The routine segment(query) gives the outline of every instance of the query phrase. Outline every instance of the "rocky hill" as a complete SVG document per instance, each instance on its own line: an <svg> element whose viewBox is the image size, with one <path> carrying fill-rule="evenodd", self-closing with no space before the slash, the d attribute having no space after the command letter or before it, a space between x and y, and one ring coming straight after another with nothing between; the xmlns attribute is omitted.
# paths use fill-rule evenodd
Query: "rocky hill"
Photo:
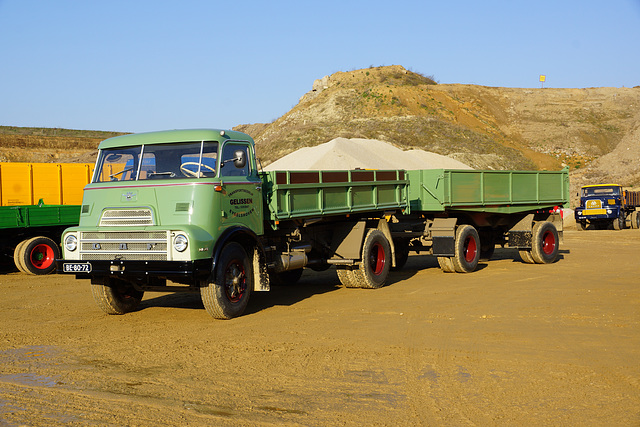
<svg viewBox="0 0 640 427"><path fill-rule="evenodd" d="M404 149L420 149L448 156L479 169L559 169L565 166L570 168L573 189L585 183L615 181L627 186L640 186L640 88L524 89L452 84L437 84L435 80L396 65L335 73L315 81L310 89L290 111L271 123L238 125L235 129L248 133L256 140L257 152L264 166L302 147L312 147L340 137L382 140ZM0 127L0 161L93 161L98 141L120 133L5 127Z"/></svg>

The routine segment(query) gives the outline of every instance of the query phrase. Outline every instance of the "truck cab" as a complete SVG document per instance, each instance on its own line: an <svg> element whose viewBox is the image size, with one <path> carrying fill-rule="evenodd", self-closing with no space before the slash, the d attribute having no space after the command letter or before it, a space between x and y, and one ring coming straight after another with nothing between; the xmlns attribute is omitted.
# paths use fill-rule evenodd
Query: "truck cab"
<svg viewBox="0 0 640 427"><path fill-rule="evenodd" d="M263 232L262 184L257 171L253 140L244 133L222 130L196 129L192 130L152 132L110 138L101 143L91 183L85 187L78 226L67 229L62 237L63 255L58 264L58 272L75 274L79 278L90 278L95 286L119 290L124 301L128 295L134 300L145 290L168 290L165 279L184 285L187 290L198 291L200 281L208 277L228 235L239 232L259 237ZM108 307L110 296L101 299Z"/></svg>
<svg viewBox="0 0 640 427"><path fill-rule="evenodd" d="M586 229L590 223L594 228L603 229L611 227L618 229L624 228L625 214L624 215L623 192L621 186L617 184L597 184L583 186L580 191L580 206L575 209L575 217L577 226L579 230Z"/></svg>

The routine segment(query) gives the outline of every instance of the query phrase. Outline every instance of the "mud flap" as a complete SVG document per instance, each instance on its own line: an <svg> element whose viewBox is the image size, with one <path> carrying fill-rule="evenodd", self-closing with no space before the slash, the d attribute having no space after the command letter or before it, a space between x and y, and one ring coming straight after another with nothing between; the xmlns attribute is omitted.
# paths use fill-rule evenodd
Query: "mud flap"
<svg viewBox="0 0 640 427"><path fill-rule="evenodd" d="M252 262L252 267L254 278L254 284L253 291L270 291L270 281L268 272L267 268L266 257L264 253L257 244L253 247Z"/></svg>
<svg viewBox="0 0 640 427"><path fill-rule="evenodd" d="M432 243L432 255L442 257L450 257L455 256L455 234L457 218L435 218L430 228Z"/></svg>

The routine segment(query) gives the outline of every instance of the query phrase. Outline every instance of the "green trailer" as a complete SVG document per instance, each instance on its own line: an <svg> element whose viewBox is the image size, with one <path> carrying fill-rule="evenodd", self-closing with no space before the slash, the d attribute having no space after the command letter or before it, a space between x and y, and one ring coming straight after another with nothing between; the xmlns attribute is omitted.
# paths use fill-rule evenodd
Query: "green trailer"
<svg viewBox="0 0 640 427"><path fill-rule="evenodd" d="M57 262L59 272L90 280L96 303L108 314L122 314L135 309L146 291L199 292L206 310L215 318L226 319L241 315L253 291L268 291L272 284L295 284L305 268L320 270L334 267L342 284L348 287L377 288L386 285L390 268L401 269L411 251L433 255L444 272L468 273L476 270L480 259L490 259L496 244L514 248L525 263L549 264L556 261L562 236L562 219L558 208L568 202L568 170L554 172L445 170L258 171L252 138L240 132L215 130L161 131L117 137L101 142L93 180L85 189L79 226L68 229L63 236L63 257Z"/></svg>

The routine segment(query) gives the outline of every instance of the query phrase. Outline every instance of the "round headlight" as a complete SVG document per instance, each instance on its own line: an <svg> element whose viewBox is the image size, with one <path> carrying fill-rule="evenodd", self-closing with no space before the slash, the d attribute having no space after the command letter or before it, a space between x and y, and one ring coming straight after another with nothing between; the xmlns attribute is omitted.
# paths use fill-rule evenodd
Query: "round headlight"
<svg viewBox="0 0 640 427"><path fill-rule="evenodd" d="M174 247L178 252L182 252L186 250L188 246L188 241L187 237L181 234L180 234L175 237L175 238L173 243Z"/></svg>
<svg viewBox="0 0 640 427"><path fill-rule="evenodd" d="M77 237L76 236L71 234L66 237L64 243L66 250L72 252L76 250L78 245Z"/></svg>

